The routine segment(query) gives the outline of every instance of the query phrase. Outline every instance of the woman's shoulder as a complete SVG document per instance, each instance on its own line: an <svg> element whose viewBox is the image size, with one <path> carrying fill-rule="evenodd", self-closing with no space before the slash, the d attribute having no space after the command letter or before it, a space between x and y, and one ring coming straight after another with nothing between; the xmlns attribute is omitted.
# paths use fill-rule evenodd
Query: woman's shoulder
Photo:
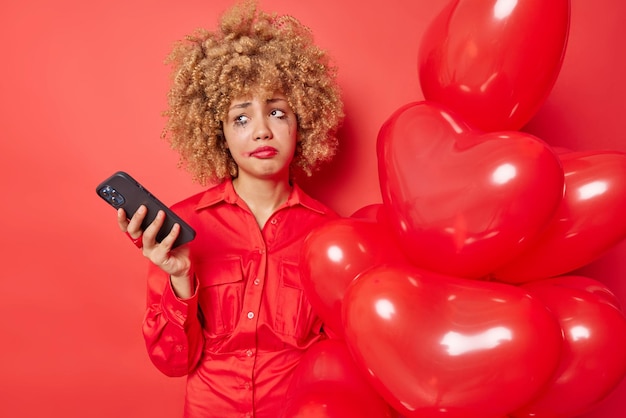
<svg viewBox="0 0 626 418"><path fill-rule="evenodd" d="M206 189L196 193L184 199L177 202L171 206L171 209L175 211L191 211L217 203L225 198L225 182L211 185Z"/></svg>
<svg viewBox="0 0 626 418"><path fill-rule="evenodd" d="M293 203L299 203L300 205L331 219L339 216L334 210L324 203L316 198L313 197L306 192L296 184L294 184L293 191L291 198Z"/></svg>

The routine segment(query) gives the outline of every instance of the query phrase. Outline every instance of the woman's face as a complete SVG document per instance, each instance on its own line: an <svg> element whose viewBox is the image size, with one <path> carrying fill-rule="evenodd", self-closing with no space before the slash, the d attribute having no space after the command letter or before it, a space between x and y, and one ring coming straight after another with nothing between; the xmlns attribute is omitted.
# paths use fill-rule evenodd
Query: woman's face
<svg viewBox="0 0 626 418"><path fill-rule="evenodd" d="M253 94L244 97L236 98L231 102L226 118L223 122L223 130L227 146L239 169L239 178L248 177L263 179L289 179L289 167L295 153L297 137L297 119L285 96L276 92L267 99L267 95Z"/></svg>

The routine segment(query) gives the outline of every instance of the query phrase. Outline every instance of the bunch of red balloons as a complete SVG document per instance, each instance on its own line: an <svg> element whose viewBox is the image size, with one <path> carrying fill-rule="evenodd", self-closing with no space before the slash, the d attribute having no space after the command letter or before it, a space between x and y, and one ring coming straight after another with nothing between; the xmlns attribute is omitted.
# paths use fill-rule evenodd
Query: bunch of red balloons
<svg viewBox="0 0 626 418"><path fill-rule="evenodd" d="M571 273L592 261L626 237L626 154L614 151L576 152L554 149L538 137L518 131L543 104L559 73L569 33L570 7L569 0L453 0L431 24L423 38L418 58L418 70L425 100L400 107L381 127L376 145L382 202L363 207L349 218L340 219L313 231L305 242L302 258L304 289L332 338L316 345L305 357L290 388L285 417L373 417L468 418L569 418L588 411L616 387L626 373L626 316L614 294L600 281Z"/></svg>

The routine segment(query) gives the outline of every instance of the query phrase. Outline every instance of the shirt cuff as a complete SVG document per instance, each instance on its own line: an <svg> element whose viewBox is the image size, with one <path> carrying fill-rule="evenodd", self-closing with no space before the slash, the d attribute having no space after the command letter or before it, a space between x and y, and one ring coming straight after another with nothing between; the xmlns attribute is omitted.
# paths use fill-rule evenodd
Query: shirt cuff
<svg viewBox="0 0 626 418"><path fill-rule="evenodd" d="M162 310L170 322L172 322L182 328L185 328L189 320L197 320L198 302L198 283L195 278L195 274L192 273L193 281L194 291L190 298L184 299L179 298L175 293L169 280L162 298Z"/></svg>

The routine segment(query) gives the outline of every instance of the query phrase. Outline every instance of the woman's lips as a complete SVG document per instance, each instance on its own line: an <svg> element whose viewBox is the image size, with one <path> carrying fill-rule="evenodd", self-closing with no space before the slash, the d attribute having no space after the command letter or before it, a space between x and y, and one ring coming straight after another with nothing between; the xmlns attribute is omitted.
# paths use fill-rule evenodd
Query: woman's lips
<svg viewBox="0 0 626 418"><path fill-rule="evenodd" d="M252 157L256 158L265 159L270 158L276 155L278 152L275 148L267 146L263 146L256 149L249 153L249 156Z"/></svg>

